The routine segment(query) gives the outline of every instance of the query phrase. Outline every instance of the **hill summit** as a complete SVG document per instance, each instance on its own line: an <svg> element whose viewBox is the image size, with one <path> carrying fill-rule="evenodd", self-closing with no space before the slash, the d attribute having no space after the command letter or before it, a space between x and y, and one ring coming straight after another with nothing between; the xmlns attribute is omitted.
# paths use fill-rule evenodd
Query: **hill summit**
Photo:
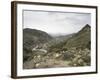
<svg viewBox="0 0 100 80"><path fill-rule="evenodd" d="M80 31L75 34L70 38L67 40L66 45L68 48L73 47L77 47L86 48L86 47L90 48L90 46L88 46L91 42L91 29L90 25L86 24Z"/></svg>

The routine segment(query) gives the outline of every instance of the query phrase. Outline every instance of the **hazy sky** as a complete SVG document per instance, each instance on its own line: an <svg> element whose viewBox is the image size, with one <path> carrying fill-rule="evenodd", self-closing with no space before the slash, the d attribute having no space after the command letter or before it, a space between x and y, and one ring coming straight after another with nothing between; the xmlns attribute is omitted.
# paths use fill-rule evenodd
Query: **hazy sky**
<svg viewBox="0 0 100 80"><path fill-rule="evenodd" d="M36 29L44 31L48 33L55 34L63 34L63 33L67 34L74 33L78 31L84 26L87 24L91 25L91 14L87 13L79 13L63 12L54 12L38 11L25 11L23 12L23 16L24 24L23 22L24 28L29 28Z"/></svg>

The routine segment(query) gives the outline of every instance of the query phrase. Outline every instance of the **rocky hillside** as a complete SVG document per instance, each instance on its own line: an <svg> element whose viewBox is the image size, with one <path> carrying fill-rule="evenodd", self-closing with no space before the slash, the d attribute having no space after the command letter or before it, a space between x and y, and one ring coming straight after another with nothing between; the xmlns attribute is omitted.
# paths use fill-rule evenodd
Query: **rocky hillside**
<svg viewBox="0 0 100 80"><path fill-rule="evenodd" d="M52 39L52 37L45 32L39 30L26 28L26 29L23 30L23 36L24 46L30 47L34 47L35 46L46 42Z"/></svg>
<svg viewBox="0 0 100 80"><path fill-rule="evenodd" d="M51 40L53 38L45 32L39 30L26 28L26 29L23 30L23 45L24 57L24 61L25 61L32 55L31 52L32 48L36 47L37 46L41 47L42 45L43 44Z"/></svg>
<svg viewBox="0 0 100 80"><path fill-rule="evenodd" d="M26 50L25 51L26 47L24 47L24 63L23 67L24 69L41 68L58 67L66 67L83 66L90 66L91 62L90 54L91 46L91 28L87 23L81 30L76 33L75 33L69 35L61 36L54 37L53 35L53 38L49 35L47 33L43 32L43 35L42 33L41 35L42 31L39 31L39 33L35 32L37 34L34 34L34 30L31 33L30 31L28 32L33 34L29 34L27 36L26 32L24 33L26 41L23 42L27 42L31 44L29 45L33 48ZM29 41L27 41L26 36L26 35L29 40ZM32 42L30 42L30 38L31 38L31 41L34 41ZM44 37L44 33L45 35L47 37ZM36 42L34 43L35 39L36 39ZM32 36L30 37L29 37L30 35ZM34 45L35 46L31 46L32 45ZM35 45L33 44L36 44L37 45ZM37 29L36 31L38 31Z"/></svg>
<svg viewBox="0 0 100 80"><path fill-rule="evenodd" d="M75 47L79 48L77 47L82 48L89 48L90 50L91 37L91 28L88 24L86 25L77 33L72 37L68 39L65 46L69 48L74 47Z"/></svg>

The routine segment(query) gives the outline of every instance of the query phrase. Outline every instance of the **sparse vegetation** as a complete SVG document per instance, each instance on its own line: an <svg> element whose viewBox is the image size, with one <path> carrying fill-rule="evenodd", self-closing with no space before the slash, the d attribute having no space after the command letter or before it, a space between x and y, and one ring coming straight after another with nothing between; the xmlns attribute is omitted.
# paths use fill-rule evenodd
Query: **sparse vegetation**
<svg viewBox="0 0 100 80"><path fill-rule="evenodd" d="M24 64L23 67L24 69L41 68L58 67L71 67L86 66L90 66L91 64L91 37L90 39L91 30L89 25L86 25L83 29L76 33L72 35L73 34L67 36L68 35L61 37L57 38L52 37L46 33L42 31L37 30L25 29L24 32L24 39L23 52L24 50L23 56L23 60Z"/></svg>

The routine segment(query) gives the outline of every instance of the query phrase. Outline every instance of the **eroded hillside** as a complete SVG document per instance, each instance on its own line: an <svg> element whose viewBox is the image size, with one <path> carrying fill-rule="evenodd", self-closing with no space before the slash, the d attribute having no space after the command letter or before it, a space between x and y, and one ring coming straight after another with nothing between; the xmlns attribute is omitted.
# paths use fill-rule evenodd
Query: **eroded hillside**
<svg viewBox="0 0 100 80"><path fill-rule="evenodd" d="M24 29L24 42L23 49L24 51L23 56L24 54L23 59L24 59L23 62L24 62L23 67L25 69L40 68L44 68L61 67L66 67L83 66L90 66L91 62L91 57L90 59L91 53L90 55L91 47L91 28L88 24L84 26L79 32L68 35L61 36L57 37L53 37L47 33L39 30L29 29Z"/></svg>

